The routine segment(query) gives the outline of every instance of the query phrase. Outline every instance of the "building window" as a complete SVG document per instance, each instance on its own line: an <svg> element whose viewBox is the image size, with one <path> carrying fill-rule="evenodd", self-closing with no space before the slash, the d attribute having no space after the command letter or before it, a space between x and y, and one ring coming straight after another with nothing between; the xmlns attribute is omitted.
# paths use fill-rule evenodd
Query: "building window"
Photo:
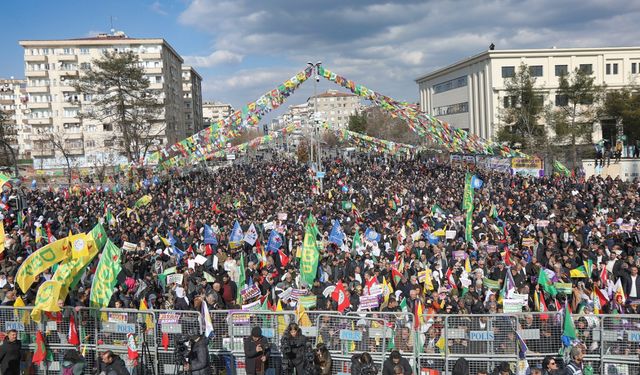
<svg viewBox="0 0 640 375"><path fill-rule="evenodd" d="M113 129L113 128L112 124L104 123L103 126L103 131L112 131ZM105 145L106 147L106 144Z"/></svg>
<svg viewBox="0 0 640 375"><path fill-rule="evenodd" d="M561 107L567 106L568 104L568 96L566 95L557 94L555 97L555 105Z"/></svg>
<svg viewBox="0 0 640 375"><path fill-rule="evenodd" d="M541 65L531 65L533 66L529 66L529 72L532 77L542 77L543 75L543 66Z"/></svg>
<svg viewBox="0 0 640 375"><path fill-rule="evenodd" d="M81 55L85 55L89 54L89 49L87 48L80 48L80 53Z"/></svg>
<svg viewBox="0 0 640 375"><path fill-rule="evenodd" d="M559 77L568 74L568 65L555 65L555 76Z"/></svg>
<svg viewBox="0 0 640 375"><path fill-rule="evenodd" d="M458 88L467 86L467 76L463 76L457 78L440 83L433 86L434 93L439 93L444 92Z"/></svg>
<svg viewBox="0 0 640 375"><path fill-rule="evenodd" d="M507 78L514 77L515 75L515 67L513 66L503 66L502 69L502 78Z"/></svg>
<svg viewBox="0 0 640 375"><path fill-rule="evenodd" d="M588 74L592 74L593 72L592 68L592 64L580 64L579 66L579 70L584 73Z"/></svg>
<svg viewBox="0 0 640 375"><path fill-rule="evenodd" d="M460 113L464 113L468 112L468 102L464 102L462 103L458 103L446 106L436 107L434 109L434 115L437 116L450 115Z"/></svg>
<svg viewBox="0 0 640 375"><path fill-rule="evenodd" d="M513 108L515 105L516 97L514 96L505 96L503 99L503 104L504 108Z"/></svg>
<svg viewBox="0 0 640 375"><path fill-rule="evenodd" d="M637 74L637 63L632 63L631 66L631 73L633 74Z"/></svg>

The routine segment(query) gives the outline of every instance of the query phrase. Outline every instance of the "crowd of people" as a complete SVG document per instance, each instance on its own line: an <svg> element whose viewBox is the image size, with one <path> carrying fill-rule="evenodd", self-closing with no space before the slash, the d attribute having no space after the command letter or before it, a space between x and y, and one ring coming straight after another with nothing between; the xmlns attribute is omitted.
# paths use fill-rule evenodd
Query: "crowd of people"
<svg viewBox="0 0 640 375"><path fill-rule="evenodd" d="M598 342L588 335L595 314L637 314L640 295L640 239L639 235L640 201L638 181L628 182L610 178L523 177L483 170L472 171L484 184L475 191L471 241L465 241L465 213L462 209L465 172L425 155L403 160L378 156L325 159L326 173L320 190L306 164L287 158L241 163L216 170L173 171L159 180L149 173L134 190L88 186L60 189L43 186L38 189L4 186L2 218L6 234L5 249L0 255L0 300L4 306L12 306L17 297L32 306L40 283L52 277L52 269L42 273L28 290L20 290L14 279L17 271L29 255L46 243L46 236L36 241L36 231L45 226L57 239L70 233L88 232L97 222L103 222L109 238L117 245L136 244L123 252L122 269L108 308L138 308L142 299L151 310L201 310L204 302L210 311L236 309L253 302L289 310L297 309L296 296L279 297L291 288L316 299L307 310L338 311L339 303L326 289L341 282L349 305L340 307L341 312L360 311L360 297L370 293L373 285L385 286L374 312L422 311L431 316L420 321L421 340L416 343L411 334L415 322L398 322L395 344L399 351L411 351L418 344L423 352L437 353L445 349L437 345L446 315L460 316L453 324L467 332L487 323L481 319L470 319L468 315L504 313L505 282L511 294L526 295L519 326L541 328L541 339L530 341L529 351L544 351L546 342L561 346L559 322L536 313L567 308L582 317L575 322L579 337L589 351L598 350ZM300 278L300 255L309 215L316 219L319 263L314 282L309 285ZM63 303L67 306L89 306L91 286L99 257L95 258ZM245 232L253 223L258 235L257 243L228 244L235 220ZM457 338L448 342L451 353L484 353L483 343ZM516 352L513 327L499 328L495 335L507 338L494 352L505 354ZM640 355L640 345L624 337L608 344L612 352ZM541 268L551 283L571 284L568 293L557 292L539 282ZM341 247L329 240L336 219L346 235L346 243ZM271 231L277 230L283 240L276 251L265 251ZM183 276L181 284L164 282L163 273L172 267ZM243 302L240 292L255 283L261 293ZM328 349L338 344L331 332L318 328ZM204 224L212 227L218 244L205 244ZM151 203L129 210L142 195L151 195ZM362 246L352 244L356 232L362 237ZM20 211L13 196L25 197ZM365 238L368 229L380 237ZM163 239L170 237L176 241L169 247ZM611 328L630 328L619 322Z"/></svg>

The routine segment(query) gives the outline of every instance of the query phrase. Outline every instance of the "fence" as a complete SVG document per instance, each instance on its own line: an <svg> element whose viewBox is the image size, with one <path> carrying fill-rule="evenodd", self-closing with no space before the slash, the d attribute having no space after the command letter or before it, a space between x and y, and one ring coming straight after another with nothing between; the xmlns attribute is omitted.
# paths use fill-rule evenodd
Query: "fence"
<svg viewBox="0 0 640 375"><path fill-rule="evenodd" d="M380 369L391 350L398 349L418 374L450 373L457 358L466 358L472 374L480 370L491 371L501 362L518 363L521 337L528 349L526 355L529 365L540 365L546 356L557 357L561 348L562 320L558 312L484 315L425 315L417 317L410 313L380 312L357 312L343 315L330 311L307 311L309 320L302 320L292 311L277 312L265 311L211 311L214 334L209 343L209 351L216 369L227 369L227 374L245 374L243 339L249 336L252 327L260 325L264 336L270 340L272 350L271 367L279 374L281 362L280 340L288 324L294 322L301 324L303 333L313 345L324 343L330 351L333 361L333 374L350 373L351 356L368 351ZM4 307L0 308L0 340L11 328L18 331L24 353L22 368L28 373L47 375L61 372L61 365L66 352L77 347L68 343L67 336L73 316L80 340L78 348L86 358L85 374L90 374L99 364L98 354L105 350L111 350L121 356L130 370L134 367L127 355L127 345L130 335L136 338L139 353L144 354L147 374L167 375L176 373L176 345L182 338L202 332L204 327L201 314L196 311L147 311L112 309L65 308L59 313L43 313L41 323L35 323L30 319L31 308ZM578 339L586 345L586 362L592 366L596 375L636 374L640 368L640 315L573 315ZM49 356L40 366L31 366L31 358L36 348L35 337L38 330L43 331Z"/></svg>

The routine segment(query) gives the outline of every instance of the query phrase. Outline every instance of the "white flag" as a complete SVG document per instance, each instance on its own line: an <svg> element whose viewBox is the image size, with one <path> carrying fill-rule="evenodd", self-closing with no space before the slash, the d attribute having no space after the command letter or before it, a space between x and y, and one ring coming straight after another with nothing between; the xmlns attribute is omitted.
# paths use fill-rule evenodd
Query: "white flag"
<svg viewBox="0 0 640 375"><path fill-rule="evenodd" d="M258 238L258 236L257 232L253 223L252 223L246 232L244 236L244 242L248 243L253 246L256 242Z"/></svg>
<svg viewBox="0 0 640 375"><path fill-rule="evenodd" d="M207 302L203 300L202 303L202 320L203 320L202 324L204 327L205 331L205 335L208 339L214 331L211 316L210 316L208 307Z"/></svg>

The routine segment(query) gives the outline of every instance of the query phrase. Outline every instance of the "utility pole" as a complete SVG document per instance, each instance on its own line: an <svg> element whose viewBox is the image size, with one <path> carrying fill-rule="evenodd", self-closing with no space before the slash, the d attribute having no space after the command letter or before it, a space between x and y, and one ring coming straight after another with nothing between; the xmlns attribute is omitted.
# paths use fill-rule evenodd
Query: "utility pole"
<svg viewBox="0 0 640 375"><path fill-rule="evenodd" d="M312 136L315 135L315 139L312 138L310 144L312 149L315 140L316 146L316 176L314 177L318 179L318 185L320 194L323 194L323 179L319 177L318 172L324 172L322 166L321 142L320 121L320 116L318 110L318 104L317 85L320 79L319 72L319 68L322 63L323 62L319 61L316 63L308 62L308 65L315 70L314 93L314 112L312 118ZM314 162L313 153L310 153L310 160Z"/></svg>

